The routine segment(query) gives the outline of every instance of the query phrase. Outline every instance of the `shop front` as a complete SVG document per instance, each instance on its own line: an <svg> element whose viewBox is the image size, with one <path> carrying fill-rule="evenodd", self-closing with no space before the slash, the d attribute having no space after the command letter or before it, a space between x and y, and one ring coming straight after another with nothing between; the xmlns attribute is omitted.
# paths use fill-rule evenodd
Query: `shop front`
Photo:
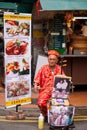
<svg viewBox="0 0 87 130"><path fill-rule="evenodd" d="M3 21L2 17L3 11L8 11L8 9L13 12L20 13L28 12L32 12L33 33L32 46L32 57L33 55L32 62L33 66L32 71L32 78L33 80L36 65L37 59L38 54L47 55L48 48L49 49L53 49L58 50L61 54L61 58L65 60L67 60L67 66L65 67L63 67L67 75L71 76L73 81L74 85L86 85L87 83L86 76L87 68L86 70L87 62L87 36L86 36L82 34L86 33L81 31L81 27L83 23L87 23L87 9L86 4L87 6L87 2L86 0L80 1L82 0L70 0L72 1L66 0L67 1L61 0L50 0L52 1L46 0L37 0L37 3L35 0L31 1L32 0L26 1L28 0L23 1L23 0L22 1L18 3L0 2L0 8L2 9L0 22L0 26L3 27ZM24 5L27 6L27 2L29 3L28 5L28 11L26 6L25 10L21 8L23 4ZM4 82L2 77L1 83L1 87L3 83ZM29 6L32 5L33 10L31 11L30 7ZM2 60L3 54L4 53L0 53ZM4 72L4 68L2 69L3 64L1 67L2 72L3 70ZM33 4L35 3L35 5L33 8ZM77 30L75 29L78 28ZM79 31L80 28L80 33Z"/></svg>
<svg viewBox="0 0 87 130"><path fill-rule="evenodd" d="M87 64L87 38L81 30L81 28L77 25L80 23L81 27L84 22L86 23L87 15L87 9L86 4L87 6L87 1L85 0L82 1L78 0L37 0L34 7L33 6L32 17L32 29L33 31L32 36L33 38L31 42L32 56L32 81L34 76L37 60L37 56L40 54L46 56L47 56L47 53L48 49L54 49L59 51L61 55L61 59L66 60L67 60L67 66L63 66L63 68L65 71L65 72L67 75L72 77L73 84L76 86L77 85L87 85L87 80L86 76L87 70L86 68ZM18 13L22 13L26 12L30 13L31 12L31 8L28 6L27 5L28 9L25 5L30 1L32 2L32 0L23 0L24 3L16 5L15 3L13 7L10 11L12 11ZM4 87L4 75L3 76L1 80L1 84L0 88L3 87ZM2 67L1 69L3 72L0 71L2 76L3 73L4 74L4 68L2 64L1 66ZM4 54L2 53L0 53L0 57L3 59ZM3 22L1 22L1 26L3 26ZM35 2L35 0L33 0L33 2ZM5 6L3 8L7 6L5 4ZM5 63L3 62L1 61L1 63ZM74 95L70 95L73 96L74 98ZM1 5L0 9L2 7ZM8 9L7 7L6 11ZM79 27L80 28L80 32L79 29ZM25 8L21 8L24 7L25 7ZM2 14L1 17L2 19ZM75 29L78 28L77 30Z"/></svg>
<svg viewBox="0 0 87 130"><path fill-rule="evenodd" d="M58 50L61 54L61 59L66 60L67 60L67 66L65 67L63 67L67 75L71 76L74 85L87 85L87 81L86 77L87 69L86 70L87 62L87 40L86 29L82 30L83 26L84 23L86 27L87 25L87 9L86 4L87 6L87 1L85 0L81 1L77 0L70 0L72 1L66 0L67 1L61 0L50 0L52 1L46 0L38 0L35 8L36 8L37 15L36 14L33 18L35 23L33 24L36 24L39 20L40 22L41 23L46 25L45 28L45 33L46 31L47 35L43 35L48 39L44 42L43 48L45 46L47 50L49 49L53 49ZM46 54L46 51L43 51L43 54ZM37 16L37 21L35 17ZM47 37L48 34L48 38ZM42 28L43 30L43 27Z"/></svg>

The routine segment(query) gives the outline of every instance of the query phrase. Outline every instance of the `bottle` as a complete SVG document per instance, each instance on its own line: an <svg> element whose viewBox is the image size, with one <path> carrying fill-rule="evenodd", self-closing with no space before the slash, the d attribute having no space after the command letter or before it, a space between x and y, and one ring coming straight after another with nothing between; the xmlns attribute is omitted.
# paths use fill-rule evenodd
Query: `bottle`
<svg viewBox="0 0 87 130"><path fill-rule="evenodd" d="M44 130L44 117L41 112L40 115L38 119L38 130Z"/></svg>

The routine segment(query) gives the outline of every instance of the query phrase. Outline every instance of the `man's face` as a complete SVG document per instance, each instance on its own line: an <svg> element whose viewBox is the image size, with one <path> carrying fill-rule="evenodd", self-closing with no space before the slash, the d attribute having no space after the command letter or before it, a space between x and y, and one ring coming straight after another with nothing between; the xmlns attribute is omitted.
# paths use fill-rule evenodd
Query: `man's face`
<svg viewBox="0 0 87 130"><path fill-rule="evenodd" d="M49 66L53 67L54 66L57 64L58 60L57 56L53 55L49 55L48 58Z"/></svg>

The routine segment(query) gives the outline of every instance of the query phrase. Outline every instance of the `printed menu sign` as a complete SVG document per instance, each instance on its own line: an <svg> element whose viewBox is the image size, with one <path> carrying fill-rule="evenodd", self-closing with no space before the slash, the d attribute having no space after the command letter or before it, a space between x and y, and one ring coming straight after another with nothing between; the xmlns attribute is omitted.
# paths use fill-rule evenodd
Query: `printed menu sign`
<svg viewBox="0 0 87 130"><path fill-rule="evenodd" d="M53 21L52 20L49 24L51 32L50 38L50 42L49 49L54 49L60 51L60 50L65 48L65 46L64 46L66 42L66 25L64 21L64 16L62 15L57 14L54 18Z"/></svg>
<svg viewBox="0 0 87 130"><path fill-rule="evenodd" d="M12 107L20 104L24 104L31 103L31 14L18 14L10 13L5 12L4 15L4 39L5 47L4 45L5 57L5 91L6 107Z"/></svg>

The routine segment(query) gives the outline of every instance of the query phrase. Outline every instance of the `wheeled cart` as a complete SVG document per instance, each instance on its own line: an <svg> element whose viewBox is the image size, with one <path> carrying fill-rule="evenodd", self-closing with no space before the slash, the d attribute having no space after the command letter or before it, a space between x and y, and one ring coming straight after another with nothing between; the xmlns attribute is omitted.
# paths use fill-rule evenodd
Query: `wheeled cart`
<svg viewBox="0 0 87 130"><path fill-rule="evenodd" d="M55 106L51 105L48 111L48 123L50 127L49 126L50 130L56 130L54 129L61 130L70 130L71 128L71 130L75 127L74 124L73 118L74 116L75 107L73 106L65 106L61 105L59 106Z"/></svg>
<svg viewBox="0 0 87 130"><path fill-rule="evenodd" d="M70 77L62 76L56 76L54 82L54 86L52 96L48 103L48 119L49 129L52 130L56 130L54 129L61 130L73 130L71 129L75 128L73 119L75 111L75 107L72 105L70 105L70 102L68 98L69 92L70 81Z"/></svg>
<svg viewBox="0 0 87 130"><path fill-rule="evenodd" d="M50 126L49 129L50 130L73 130L75 127L74 123L71 124L67 126L59 127Z"/></svg>

